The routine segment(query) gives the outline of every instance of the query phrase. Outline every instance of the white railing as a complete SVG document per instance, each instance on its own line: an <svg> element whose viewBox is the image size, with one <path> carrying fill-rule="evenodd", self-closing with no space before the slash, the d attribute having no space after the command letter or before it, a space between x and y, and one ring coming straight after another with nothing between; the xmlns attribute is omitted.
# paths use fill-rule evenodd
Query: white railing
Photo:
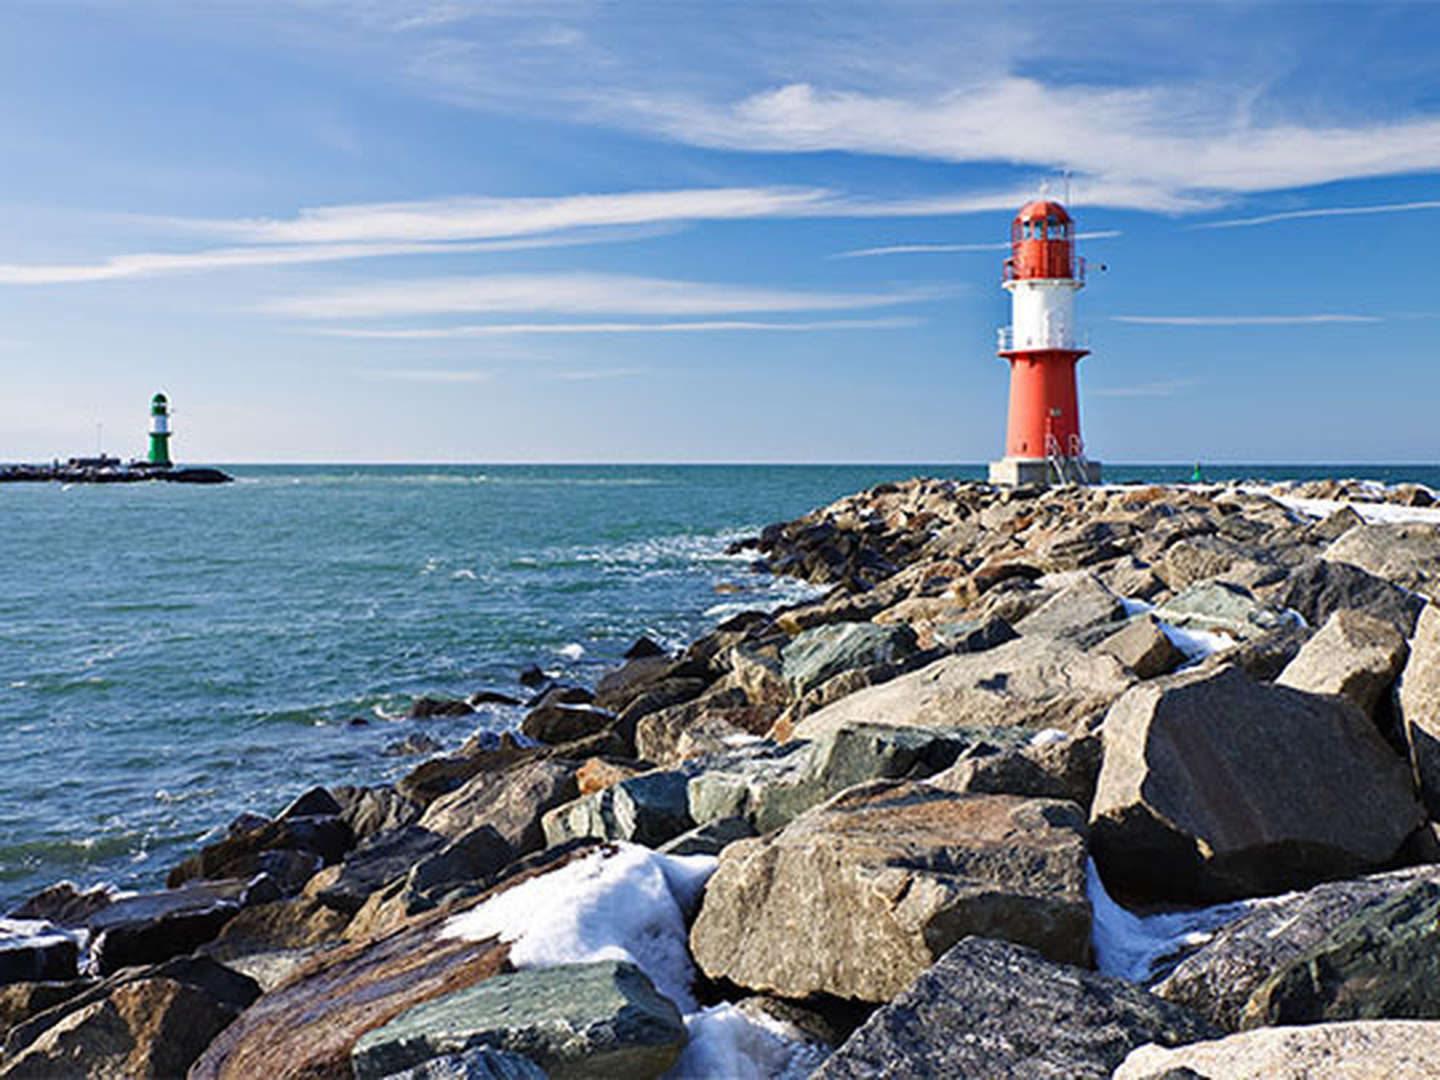
<svg viewBox="0 0 1440 1080"><path fill-rule="evenodd" d="M997 327L997 351L1004 352L1019 349L1089 349L1089 332L1073 333L1064 328L1058 328L1046 333L1027 333L1017 342L1012 326Z"/></svg>

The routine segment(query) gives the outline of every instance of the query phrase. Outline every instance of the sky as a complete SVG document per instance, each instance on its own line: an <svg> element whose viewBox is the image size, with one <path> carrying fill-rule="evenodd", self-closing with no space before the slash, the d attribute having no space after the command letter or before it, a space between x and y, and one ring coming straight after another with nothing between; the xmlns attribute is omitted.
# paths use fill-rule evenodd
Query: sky
<svg viewBox="0 0 1440 1080"><path fill-rule="evenodd" d="M1008 371L993 349L1010 310L999 280L1011 216L1042 190L1071 207L1090 272L1076 308L1092 354L1080 362L1081 414L1089 455L1109 462L1435 462L1440 436L1440 3L948 3L890 0L3 0L0 32L0 461L144 451L149 396L163 388L175 405L173 452L181 462L983 462L1002 453Z"/></svg>

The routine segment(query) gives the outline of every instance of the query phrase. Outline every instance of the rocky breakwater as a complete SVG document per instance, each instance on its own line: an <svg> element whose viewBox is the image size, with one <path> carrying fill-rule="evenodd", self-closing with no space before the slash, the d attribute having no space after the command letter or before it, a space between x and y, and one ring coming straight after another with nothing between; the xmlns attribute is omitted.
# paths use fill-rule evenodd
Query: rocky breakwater
<svg viewBox="0 0 1440 1080"><path fill-rule="evenodd" d="M271 818L250 812L172 871L168 890L127 898L58 885L0 921L0 1076L395 1077L940 1075L1002 1077L1290 1076L1322 1058L1335 1075L1434 1076L1440 1037L1440 813L1440 532L1422 491L1339 484L1315 490L1141 487L999 491L977 484L919 480L859 493L738 545L757 573L795 573L829 590L804 606L736 615L674 656L645 641L592 689L537 685L519 736L483 739L422 763L395 785L314 789ZM469 716L473 704L422 699L416 713Z"/></svg>

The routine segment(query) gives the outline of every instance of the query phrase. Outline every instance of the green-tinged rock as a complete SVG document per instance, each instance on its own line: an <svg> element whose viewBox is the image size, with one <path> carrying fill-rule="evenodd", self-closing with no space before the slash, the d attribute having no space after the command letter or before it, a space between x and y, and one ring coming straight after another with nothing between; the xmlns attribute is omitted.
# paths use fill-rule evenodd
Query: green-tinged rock
<svg viewBox="0 0 1440 1080"><path fill-rule="evenodd" d="M1163 621L1187 628L1222 632L1241 640L1255 637L1293 622L1293 618L1283 611L1261 604L1245 587L1218 580L1204 580L1188 586L1155 611L1156 617Z"/></svg>
<svg viewBox="0 0 1440 1080"><path fill-rule="evenodd" d="M581 837L631 841L653 847L695 826L689 812L687 794L688 773L676 769L639 774L547 812L541 819L547 844L553 846Z"/></svg>
<svg viewBox="0 0 1440 1080"><path fill-rule="evenodd" d="M498 977L423 1003L364 1035L356 1044L350 1060L357 1080L376 1080L429 1059L483 1045L522 1055L542 1067L553 1080L625 1076L637 1080L659 1076L672 1066L686 1042L686 1031L676 1005L658 993L640 969L626 962L609 961L526 970Z"/></svg>
<svg viewBox="0 0 1440 1080"><path fill-rule="evenodd" d="M1021 634L1067 635L1108 623L1116 623L1125 617L1124 608L1119 599L1093 575L1085 574L1062 589L1033 612L1019 621L1014 628Z"/></svg>
<svg viewBox="0 0 1440 1080"><path fill-rule="evenodd" d="M519 1055L480 1046L461 1053L435 1058L388 1076L384 1080L547 1080L546 1072L531 1061Z"/></svg>
<svg viewBox="0 0 1440 1080"><path fill-rule="evenodd" d="M918 651L915 633L908 626L848 622L813 627L801 633L782 650L783 673L795 696L800 696L846 670L884 663L896 663Z"/></svg>

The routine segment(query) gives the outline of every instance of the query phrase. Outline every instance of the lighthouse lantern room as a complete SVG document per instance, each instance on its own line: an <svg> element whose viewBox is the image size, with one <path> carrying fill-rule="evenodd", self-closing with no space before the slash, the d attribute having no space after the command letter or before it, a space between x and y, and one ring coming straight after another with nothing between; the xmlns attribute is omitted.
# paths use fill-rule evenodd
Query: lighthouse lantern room
<svg viewBox="0 0 1440 1080"><path fill-rule="evenodd" d="M150 426L148 464L153 467L169 469L172 465L169 449L169 441L170 437L168 400L165 394L157 392L153 397L151 403L151 422Z"/></svg>
<svg viewBox="0 0 1440 1080"><path fill-rule="evenodd" d="M1101 466L1086 457L1080 431L1075 367L1088 350L1080 346L1074 317L1075 297L1084 284L1084 262L1075 255L1074 221L1060 203L1043 198L1024 205L1011 222L1011 256L1005 261L1003 286L1012 296L1012 323L999 331L998 355L1010 363L1010 385L1005 456L989 465L989 481L999 485L1099 482Z"/></svg>

